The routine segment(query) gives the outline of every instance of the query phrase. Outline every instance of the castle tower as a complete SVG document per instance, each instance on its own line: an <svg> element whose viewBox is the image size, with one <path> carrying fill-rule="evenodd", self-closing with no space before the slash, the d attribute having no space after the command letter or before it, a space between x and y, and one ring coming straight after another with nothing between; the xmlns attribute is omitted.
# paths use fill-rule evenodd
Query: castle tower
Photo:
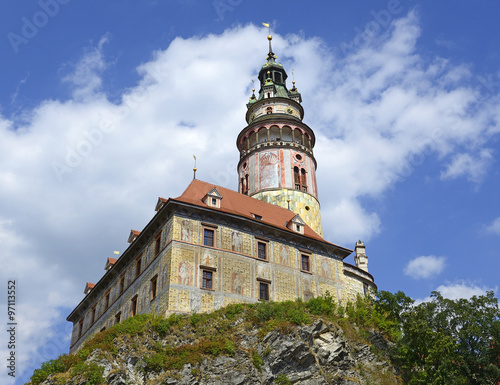
<svg viewBox="0 0 500 385"><path fill-rule="evenodd" d="M246 120L248 125L238 134L237 145L240 155L240 160L238 164L239 184L239 192L260 200L289 209L300 216L315 232L322 236L322 228L315 171L317 164L313 154L315 140L314 131L303 122L304 111L301 105L301 96L294 84L289 91L286 84L287 74L282 65L276 62L276 56L272 51L271 42L272 38L269 34L269 51L266 60L259 73L260 89L257 97L254 90L247 107Z"/></svg>

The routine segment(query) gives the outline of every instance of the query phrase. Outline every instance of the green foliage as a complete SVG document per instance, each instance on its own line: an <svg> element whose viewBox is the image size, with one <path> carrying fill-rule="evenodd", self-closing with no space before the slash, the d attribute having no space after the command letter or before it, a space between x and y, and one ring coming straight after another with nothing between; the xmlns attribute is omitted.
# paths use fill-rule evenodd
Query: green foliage
<svg viewBox="0 0 500 385"><path fill-rule="evenodd" d="M252 361L256 369L260 371L263 364L263 362L262 358L256 350L253 350L251 354L252 354L251 359L252 357Z"/></svg>
<svg viewBox="0 0 500 385"><path fill-rule="evenodd" d="M160 336L160 337L164 337L168 332L172 326L176 325L180 325L180 324L182 320L182 316L178 314L171 314L168 318L164 319L164 318L159 317L153 321L152 326L154 331L155 330Z"/></svg>
<svg viewBox="0 0 500 385"><path fill-rule="evenodd" d="M85 385L96 385L104 383L103 375L104 371L104 368L94 363L86 363L80 362L72 368L71 372L73 376L82 375L86 380Z"/></svg>
<svg viewBox="0 0 500 385"><path fill-rule="evenodd" d="M374 331L381 332L395 342L392 354L393 359L399 366L405 384L416 385L431 384L478 385L495 384L500 381L500 313L497 300L492 293L467 299L452 300L446 299L436 292L432 293L430 301L417 305L402 292L392 293L381 291L376 293L376 298L358 296L354 302L340 307L329 293L308 301L262 302L255 304L235 304L209 314L194 314L190 316L172 315L166 319L149 315L138 315L95 335L85 343L76 354L65 355L45 363L32 374L32 385L38 385L52 374L62 373L81 374L88 385L96 385L103 382L102 369L98 365L84 362L96 348L106 352L116 353L115 339L121 335L135 336L151 330L165 338L174 327L195 334L198 339L192 344L173 347L159 342L154 345L144 357L145 371L180 370L187 363L197 365L206 357L216 357L220 355L234 355L238 347L238 341L232 330L235 319L241 320L242 324L258 328L261 337L273 329L285 334L291 333L297 325L308 324L319 316L335 324L342 325L347 334L367 343L374 335ZM261 371L264 357L270 354L272 348L267 348L261 355L253 349L249 354L254 366ZM285 374L276 377L274 384L290 384ZM371 350L379 352L388 348L377 346ZM62 381L64 376L60 375L56 381Z"/></svg>
<svg viewBox="0 0 500 385"><path fill-rule="evenodd" d="M193 313L190 318L190 322L193 327L196 327L199 322L203 320L203 316L197 313Z"/></svg>
<svg viewBox="0 0 500 385"><path fill-rule="evenodd" d="M235 352L236 348L236 346L234 342L228 339L226 339L224 347L224 352L230 356L233 356Z"/></svg>
<svg viewBox="0 0 500 385"><path fill-rule="evenodd" d="M313 298L309 300L306 304L307 309L309 309L310 313L314 315L321 316L321 315L330 317L334 315L336 310L337 306L333 298L327 290L326 295Z"/></svg>
<svg viewBox="0 0 500 385"><path fill-rule="evenodd" d="M271 320L287 321L297 325L306 324L310 322L310 318L307 312L304 302L299 300L295 301L275 302L261 302L256 305L256 312L255 316L257 320L261 324Z"/></svg>
<svg viewBox="0 0 500 385"><path fill-rule="evenodd" d="M117 324L113 328L115 334L122 334L135 335L143 333L146 329L147 325L147 322L151 320L152 316L145 314L138 315L129 318Z"/></svg>
<svg viewBox="0 0 500 385"><path fill-rule="evenodd" d="M146 365L144 369L147 372L159 372L162 370L177 370L182 369L185 364L197 364L202 362L204 356L208 355L215 357L223 354L234 355L236 347L235 342L227 338L218 337L201 339L198 343L173 347L169 345L163 347L159 344L154 347L155 352L144 357L144 361Z"/></svg>
<svg viewBox="0 0 500 385"><path fill-rule="evenodd" d="M267 347L263 352L263 356L266 357L270 354L273 349L272 347Z"/></svg>
<svg viewBox="0 0 500 385"><path fill-rule="evenodd" d="M239 315L243 313L245 308L243 304L231 304L233 305L228 305L225 309L225 316L226 316L228 320L232 321L233 320Z"/></svg>
<svg viewBox="0 0 500 385"><path fill-rule="evenodd" d="M273 383L279 385L292 385L292 383L286 375L282 373L281 373L277 375L278 376L274 379Z"/></svg>
<svg viewBox="0 0 500 385"><path fill-rule="evenodd" d="M67 369L62 360L58 358L57 360L52 360L42 363L41 368L35 370L31 378L32 385L37 385L46 380L49 375L57 373L61 373L67 370Z"/></svg>
<svg viewBox="0 0 500 385"><path fill-rule="evenodd" d="M417 306L403 308L398 316L401 321L402 336L398 344L396 358L403 371L403 378L407 384L462 384L479 385L494 384L500 382L500 362L499 347L500 313L497 300L491 291L482 296L474 296L470 299L449 300L445 298L438 292L432 292L431 301L422 303ZM396 311L389 306L388 311Z"/></svg>

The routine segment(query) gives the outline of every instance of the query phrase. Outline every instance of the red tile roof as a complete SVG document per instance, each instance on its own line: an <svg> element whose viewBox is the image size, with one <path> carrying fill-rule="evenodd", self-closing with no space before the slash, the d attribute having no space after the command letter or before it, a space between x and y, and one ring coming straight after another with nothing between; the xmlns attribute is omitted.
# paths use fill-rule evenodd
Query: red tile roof
<svg viewBox="0 0 500 385"><path fill-rule="evenodd" d="M181 196L171 200L187 203L206 208L209 207L202 200L205 195L215 187L222 196L220 209L212 208L212 209L256 220L254 214L263 217L259 221L288 232L295 233L287 227L287 223L293 219L297 214L289 210L245 195L238 192L195 179L190 184L186 189ZM331 244L325 240L307 225L304 225L304 236Z"/></svg>

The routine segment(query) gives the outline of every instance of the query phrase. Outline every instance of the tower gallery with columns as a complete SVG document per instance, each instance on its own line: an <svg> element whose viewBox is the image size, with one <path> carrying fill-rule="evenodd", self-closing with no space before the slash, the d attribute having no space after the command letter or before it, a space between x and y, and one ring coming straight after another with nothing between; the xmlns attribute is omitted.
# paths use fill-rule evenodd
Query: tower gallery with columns
<svg viewBox="0 0 500 385"><path fill-rule="evenodd" d="M304 110L301 105L301 95L295 86L295 80L290 91L286 87L287 74L282 65L276 62L276 56L272 51L271 41L272 37L268 35L269 51L265 63L259 73L260 89L257 97L254 92L247 106L246 120L248 124L238 135L237 144L240 155L238 167L240 179L239 191L254 198L288 209L299 215L306 224L322 237L322 229L315 171L316 163L313 153L315 138L313 130L303 123Z"/></svg>
<svg viewBox="0 0 500 385"><path fill-rule="evenodd" d="M108 258L105 263L105 273L97 283L86 282L83 298L67 318L73 325L70 352L76 351L88 337L136 314L153 313L167 316L173 313L210 312L232 303L308 299L329 293L342 305L376 288L373 277L368 271L368 260L363 242L359 241L355 244L354 266L344 261L353 251L325 240L323 236L316 178L316 160L313 153L315 138L313 130L303 122L304 113L301 96L293 82L292 88L287 88L287 73L273 52L269 35L269 52L258 76L260 87L257 96L254 89L247 106L246 127L241 130L236 141L240 156L237 170L239 179L238 192L194 178L180 197L174 198L158 198L155 208L156 213L142 230L131 230L128 239L129 246L118 259Z"/></svg>

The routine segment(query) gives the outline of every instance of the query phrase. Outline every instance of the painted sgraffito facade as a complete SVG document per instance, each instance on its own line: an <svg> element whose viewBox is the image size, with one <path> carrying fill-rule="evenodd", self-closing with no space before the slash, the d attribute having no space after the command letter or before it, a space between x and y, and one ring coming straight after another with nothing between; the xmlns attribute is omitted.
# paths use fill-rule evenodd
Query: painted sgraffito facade
<svg viewBox="0 0 500 385"><path fill-rule="evenodd" d="M194 179L179 198L158 199L156 214L142 231L132 230L129 237L129 246L117 260L107 259L105 274L96 285L87 283L84 298L66 319L73 323L70 351L76 351L88 337L136 314L149 313L165 316L174 313L210 312L232 303L266 301L305 300L328 293L344 304L376 288L373 278L369 273L364 244L360 240L355 246L355 266L343 261L353 251L323 240L313 150L315 139L313 131L302 122L301 97L294 85L289 91L286 87L286 73L271 51L259 75L261 89L258 97L253 95L248 104L247 125L240 133L237 140L240 157L237 171L240 179L238 192Z"/></svg>

